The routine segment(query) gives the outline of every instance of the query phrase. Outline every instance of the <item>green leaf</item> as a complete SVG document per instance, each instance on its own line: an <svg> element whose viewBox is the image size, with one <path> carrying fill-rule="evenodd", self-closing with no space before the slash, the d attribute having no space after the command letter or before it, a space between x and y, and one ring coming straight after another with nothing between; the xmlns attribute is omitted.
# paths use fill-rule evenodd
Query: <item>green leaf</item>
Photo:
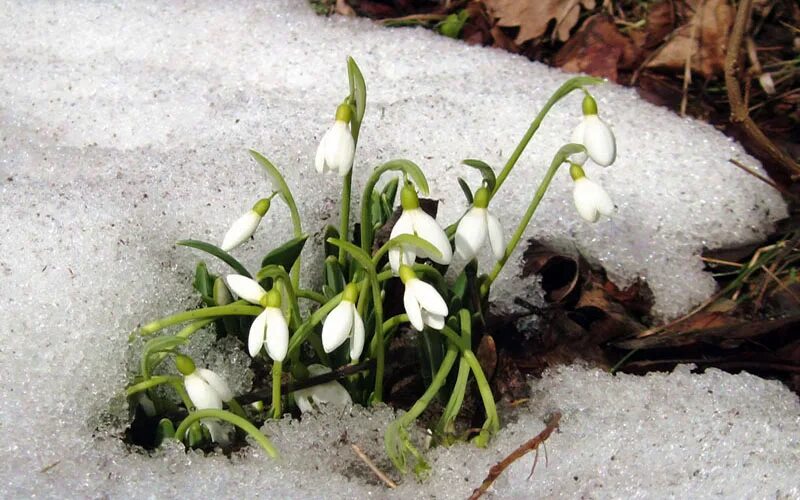
<svg viewBox="0 0 800 500"><path fill-rule="evenodd" d="M392 215L394 211L391 203L389 203L385 194L381 194L380 198L380 202L381 210L382 214L380 223L381 225L385 224Z"/></svg>
<svg viewBox="0 0 800 500"><path fill-rule="evenodd" d="M397 191L398 191L399 182L399 178L394 177L384 185L382 192L383 195L390 206L393 206L395 201Z"/></svg>
<svg viewBox="0 0 800 500"><path fill-rule="evenodd" d="M472 205L474 201L474 197L470 188L466 181L462 178L458 176L457 180L467 200L468 204Z"/></svg>
<svg viewBox="0 0 800 500"><path fill-rule="evenodd" d="M351 83L351 93L353 94L356 104L356 113L354 118L359 129L365 112L366 104L366 85L360 69L353 58L348 56L347 61L348 76Z"/></svg>
<svg viewBox="0 0 800 500"><path fill-rule="evenodd" d="M166 418L162 418L159 422L156 431L155 446L160 446L165 439L170 439L174 438L175 434L175 429L172 421Z"/></svg>
<svg viewBox="0 0 800 500"><path fill-rule="evenodd" d="M469 13L465 8L460 11L449 15L443 21L436 25L436 30L443 35L451 38L458 39L464 25L470 16Z"/></svg>
<svg viewBox="0 0 800 500"><path fill-rule="evenodd" d="M327 241L332 238L337 239L339 238L339 231L335 226L331 225L327 225L325 229L324 236L324 246L325 256L336 256L338 259L338 251L336 247Z"/></svg>
<svg viewBox="0 0 800 500"><path fill-rule="evenodd" d="M195 278L193 282L193 287L199 292L204 303L210 306L216 305L213 298L213 285L215 278L208 273L206 264L201 260L196 267Z"/></svg>
<svg viewBox="0 0 800 500"><path fill-rule="evenodd" d="M493 169L486 163L480 160L474 159L466 159L461 162L467 166L477 169L481 174L486 184L486 186L489 191L493 191L496 184L496 176Z"/></svg>
<svg viewBox="0 0 800 500"><path fill-rule="evenodd" d="M413 234L400 234L391 239L378 250L373 258L377 261L382 256L392 248L402 246L412 246L424 251L429 256L437 258L441 258L441 252L431 243Z"/></svg>
<svg viewBox="0 0 800 500"><path fill-rule="evenodd" d="M409 176L423 195L429 195L429 186L426 178L421 168L412 161L403 159L395 159L387 162L376 169L376 172L380 171L382 173L389 170L400 171Z"/></svg>
<svg viewBox="0 0 800 500"><path fill-rule="evenodd" d="M375 270L370 256L360 248L351 243L344 240L332 238L328 240L331 244L343 249L351 255L354 259L358 261L365 270Z"/></svg>
<svg viewBox="0 0 800 500"><path fill-rule="evenodd" d="M290 270L300 255L307 239L309 235L304 235L292 239L269 252L262 260L261 264L262 268L271 265L275 265L282 266L286 271Z"/></svg>
<svg viewBox="0 0 800 500"><path fill-rule="evenodd" d="M333 296L343 291L345 284L345 277L337 258L332 255L325 259L325 283L332 293L329 298L327 292L325 297L329 299Z"/></svg>
<svg viewBox="0 0 800 500"><path fill-rule="evenodd" d="M220 248L212 244L197 240L183 240L176 243L179 245L185 246L203 251L220 259L240 274L249 278L253 278L242 264L229 254Z"/></svg>
<svg viewBox="0 0 800 500"><path fill-rule="evenodd" d="M383 212L379 193L375 191L371 192L370 215L370 220L373 226L382 225L383 221L382 218Z"/></svg>

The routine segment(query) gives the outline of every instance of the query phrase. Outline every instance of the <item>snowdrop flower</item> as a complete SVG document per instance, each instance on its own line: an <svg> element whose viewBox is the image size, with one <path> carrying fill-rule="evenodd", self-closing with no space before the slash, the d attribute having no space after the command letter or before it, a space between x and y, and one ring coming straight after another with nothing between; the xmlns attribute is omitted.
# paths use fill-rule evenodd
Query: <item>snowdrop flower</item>
<svg viewBox="0 0 800 500"><path fill-rule="evenodd" d="M220 247L223 250L227 252L239 246L252 236L266 213L270 207L270 201L267 197L258 201L251 209L236 220L227 232Z"/></svg>
<svg viewBox="0 0 800 500"><path fill-rule="evenodd" d="M596 222L601 214L609 217L613 213L614 205L611 199L604 189L598 184L586 178L581 167L576 164L572 164L570 171L574 181L574 190L573 195L576 208L581 217L590 222Z"/></svg>
<svg viewBox="0 0 800 500"><path fill-rule="evenodd" d="M323 347L326 353L330 353L344 343L345 340L350 339L350 359L357 362L363 350L365 339L365 329L363 321L357 310L355 303L358 297L358 286L350 282L344 289L341 302L329 313L323 325L322 338Z"/></svg>
<svg viewBox="0 0 800 500"><path fill-rule="evenodd" d="M412 268L406 265L401 265L399 270L400 280L406 285L403 299L406 312L413 327L418 331L422 331L426 325L436 330L441 330L445 324L445 319L448 314L448 307L444 300L433 286L417 278Z"/></svg>
<svg viewBox="0 0 800 500"><path fill-rule="evenodd" d="M498 219L488 211L488 204L490 197L489 190L482 186L475 194L473 206L462 218L457 227L455 235L455 245L456 253L464 259L469 260L475 257L479 249L484 243L488 235L489 242L495 258L499 260L503 257L505 250L502 227Z"/></svg>
<svg viewBox="0 0 800 500"><path fill-rule="evenodd" d="M341 407L352 406L352 400L348 392L342 385L335 381L331 381L326 383L320 384L304 389L294 391L294 397L297 405L301 412L305 413L313 411L322 404L329 404ZM325 366L317 364L307 366L310 376L317 376L331 371L331 369Z"/></svg>
<svg viewBox="0 0 800 500"><path fill-rule="evenodd" d="M583 120L574 130L571 137L571 142L584 145L587 153L579 153L572 155L571 160L581 165L585 163L587 156L599 165L606 166L610 165L615 161L616 153L615 137L609 126L597 116L597 104L591 96L587 95L583 101Z"/></svg>
<svg viewBox="0 0 800 500"><path fill-rule="evenodd" d="M264 346L269 357L277 362L283 361L287 353L289 335L287 322L281 309L281 293L274 288L267 292L255 281L244 276L232 274L226 277L229 288L241 298L251 303L264 307L264 311L257 316L251 326L248 339L248 349L251 356L255 357Z"/></svg>
<svg viewBox="0 0 800 500"><path fill-rule="evenodd" d="M350 105L342 104L337 108L335 122L333 126L324 134L316 152L315 163L316 170L320 173L331 171L338 171L339 175L344 176L351 170L355 149L355 143L349 125L352 111Z"/></svg>
<svg viewBox="0 0 800 500"><path fill-rule="evenodd" d="M202 368L196 368L195 364L189 357L182 355L177 355L175 361L177 369L184 377L184 386L191 401L197 410L210 409L222 409L223 402L230 402L233 398L233 394L225 380L216 373L210 370ZM227 436L219 422L214 419L202 419L202 424L206 426L215 442L222 443L227 442Z"/></svg>
<svg viewBox="0 0 800 500"><path fill-rule="evenodd" d="M412 265L415 261L417 254L421 257L430 259L440 264L449 264L452 259L452 250L449 240L444 231L434 219L420 208L415 188L410 184L406 184L401 190L401 204L403 211L393 228L390 235L390 239L402 234L412 234L432 244L442 254L438 256L428 255L422 250L406 245L389 249L389 261L394 274L398 273L401 265Z"/></svg>

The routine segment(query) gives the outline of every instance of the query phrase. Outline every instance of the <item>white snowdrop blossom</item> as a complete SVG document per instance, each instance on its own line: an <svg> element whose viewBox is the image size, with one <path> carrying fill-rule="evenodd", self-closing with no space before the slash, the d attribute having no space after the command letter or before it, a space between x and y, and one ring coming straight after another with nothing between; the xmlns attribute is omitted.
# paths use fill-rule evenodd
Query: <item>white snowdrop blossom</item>
<svg viewBox="0 0 800 500"><path fill-rule="evenodd" d="M349 125L352 111L350 105L342 104L337 109L334 125L325 133L317 149L315 160L315 168L320 173L335 171L341 176L345 176L351 169L355 151L355 143Z"/></svg>
<svg viewBox="0 0 800 500"><path fill-rule="evenodd" d="M614 135L609 126L597 116L597 104L593 98L587 95L583 102L583 119L574 130L571 137L571 142L584 145L587 153L578 153L571 155L570 160L581 165L585 163L587 156L599 165L608 166L614 162L616 157L616 144Z"/></svg>
<svg viewBox="0 0 800 500"><path fill-rule="evenodd" d="M233 394L225 380L213 371L203 368L197 368L192 360L188 356L178 355L175 360L177 369L184 377L184 386L191 402L197 410L212 409L222 409L223 402L227 403L233 399ZM223 443L227 442L227 435L220 423L215 419L204 418L200 421L208 428L212 438L215 442Z"/></svg>
<svg viewBox="0 0 800 500"><path fill-rule="evenodd" d="M358 297L358 286L350 282L345 288L341 302L329 313L323 325L322 338L323 347L326 353L332 352L350 338L350 359L356 362L361 355L365 341L365 329L363 321L355 305Z"/></svg>
<svg viewBox="0 0 800 500"><path fill-rule="evenodd" d="M436 220L421 209L415 189L411 184L407 184L401 191L401 204L403 211L390 233L390 240L402 234L412 234L428 242L438 250L441 255L429 255L423 250L407 245L393 248L389 250L389 261L393 272L397 274L401 265L411 265L415 262L417 255L423 258L429 258L435 262L446 265L452 261L452 250L448 237Z"/></svg>
<svg viewBox="0 0 800 500"><path fill-rule="evenodd" d="M220 248L227 252L237 247L246 241L253 235L264 216L270 207L270 201L267 197L260 200L247 212L238 218L231 226L225 235Z"/></svg>
<svg viewBox="0 0 800 500"><path fill-rule="evenodd" d="M491 248L496 259L501 259L505 251L505 245L502 226L497 218L488 211L489 191L483 187L476 192L473 206L462 218L457 227L455 235L455 245L456 253L462 258L468 260L473 259L488 237Z"/></svg>
<svg viewBox="0 0 800 500"><path fill-rule="evenodd" d="M227 276L226 280L230 289L241 298L251 303L264 307L263 311L254 320L249 331L248 344L248 350L251 356L255 357L260 351L263 346L271 359L280 362L284 360L288 350L289 331L287 322L281 309L281 293L274 288L267 292L255 281L244 276L231 274Z"/></svg>
<svg viewBox="0 0 800 500"><path fill-rule="evenodd" d="M327 404L339 407L346 407L352 405L352 400L346 389L336 381L325 382L305 389L299 389L293 393L297 406L303 413L312 412L321 405ZM310 376L318 376L331 371L328 367L318 364L312 364L307 367L309 372Z"/></svg>
<svg viewBox="0 0 800 500"><path fill-rule="evenodd" d="M595 222L599 219L600 215L611 216L614 210L614 205L611 199L602 186L588 179L582 175L582 169L578 166L581 174L576 178L573 174L574 182L574 188L573 195L576 208L581 217L590 222ZM577 166L578 165L573 165L573 169Z"/></svg>
<svg viewBox="0 0 800 500"><path fill-rule="evenodd" d="M400 278L405 286L403 301L406 313L412 326L418 331L422 331L426 325L436 330L441 330L444 326L448 311L447 304L435 288L431 285L419 279L411 267L402 264L399 271Z"/></svg>

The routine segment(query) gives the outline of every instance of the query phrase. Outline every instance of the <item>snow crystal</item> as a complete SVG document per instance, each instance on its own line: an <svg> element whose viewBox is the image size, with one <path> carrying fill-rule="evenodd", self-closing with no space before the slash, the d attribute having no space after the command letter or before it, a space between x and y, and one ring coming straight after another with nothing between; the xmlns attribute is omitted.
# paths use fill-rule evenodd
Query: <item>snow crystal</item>
<svg viewBox="0 0 800 500"><path fill-rule="evenodd" d="M245 148L259 149L287 174L312 239L305 261L307 272L324 223L337 218L335 178L321 182L312 167L315 147L346 91L345 54L356 57L369 86L369 105L356 158L355 181L360 187L369 169L386 160L404 157L423 165L440 206L440 221L452 221L463 208L455 178L461 158L478 157L499 168L551 92L568 76L501 52L471 47L417 29L385 30L366 20L316 17L304 1L196 2L1 2L0 9L11 22L0 23L0 261L2 322L0 326L0 429L0 496L87 497L251 496L255 490L279 497L386 495L344 444L358 443L385 467L378 439L392 412L355 410L344 418L316 418L268 425L284 459L274 463L253 447L232 458L204 457L173 444L149 457L118 440L128 416L120 394L127 381L127 336L140 323L196 304L190 284L197 254L173 243L186 237L218 242L232 220L269 192ZM479 482L490 464L539 429L546 404L565 410L563 430L550 443L551 465L525 483L527 463L516 465L496 484L503 496L553 495L646 496L781 494L797 497L798 407L796 399L775 384L744 375L610 377L596 372L568 368L535 384L530 413L521 412L486 452L460 447L432 451L433 475L426 484L405 479L398 493L462 497ZM569 176L559 174L526 236L580 251L621 283L643 276L656 296L656 313L670 318L707 297L715 287L697 257L702 248L742 243L762 237L786 210L777 194L727 162L730 157L759 167L740 147L710 127L641 102L632 91L609 84L595 89L603 118L614 126L620 157L611 168L587 167L587 175L604 184L619 207L614 218L593 225L583 222L572 209ZM510 232L551 157L580 118L580 95L561 103L545 121L493 207ZM276 202L256 236L238 255L254 268L258 249L277 245L291 234L286 209ZM246 365L246 358L222 359L234 345L192 346L202 363L229 374ZM500 279L495 294L502 303L520 292L513 266ZM233 384L242 391L251 385L253 373L243 372Z"/></svg>

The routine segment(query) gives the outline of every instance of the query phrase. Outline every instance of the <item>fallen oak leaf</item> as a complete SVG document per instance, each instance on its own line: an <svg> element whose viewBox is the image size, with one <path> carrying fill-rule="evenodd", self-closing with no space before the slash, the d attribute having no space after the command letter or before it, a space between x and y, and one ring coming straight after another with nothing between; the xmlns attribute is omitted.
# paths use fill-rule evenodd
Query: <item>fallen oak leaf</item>
<svg viewBox="0 0 800 500"><path fill-rule="evenodd" d="M596 0L483 0L490 14L498 20L497 25L503 27L519 27L519 32L515 40L516 45L520 45L527 41L537 38L544 34L551 19L556 19L556 25L554 33L560 41L566 41L570 35L570 31L577 23L582 5L585 9L594 9Z"/></svg>
<svg viewBox="0 0 800 500"><path fill-rule="evenodd" d="M646 67L679 70L684 68L687 58L691 57L690 62L692 70L708 78L717 73L721 73L724 67L725 52L731 27L733 23L734 11L726 0L687 0L686 3L693 13L688 22L676 30L667 43L660 48L655 56L647 63Z"/></svg>
<svg viewBox="0 0 800 500"><path fill-rule="evenodd" d="M554 65L570 72L582 72L593 76L606 78L612 81L618 81L618 69L630 69L637 57L637 52L631 39L621 34L610 16L602 14L597 14L587 19L578 31L556 54L553 61Z"/></svg>

